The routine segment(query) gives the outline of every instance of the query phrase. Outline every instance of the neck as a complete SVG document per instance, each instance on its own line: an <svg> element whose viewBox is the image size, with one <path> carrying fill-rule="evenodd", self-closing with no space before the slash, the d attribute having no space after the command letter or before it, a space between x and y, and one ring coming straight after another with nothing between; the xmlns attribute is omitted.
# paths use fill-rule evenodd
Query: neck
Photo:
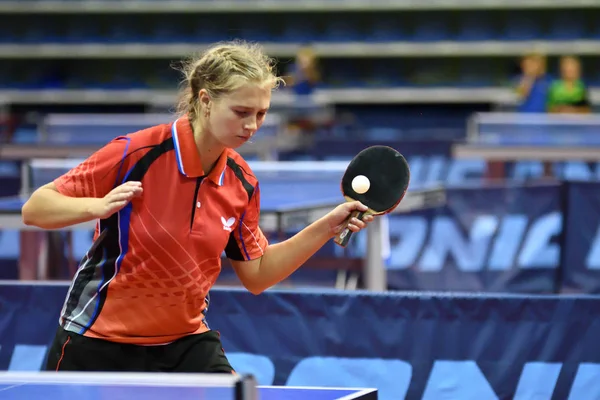
<svg viewBox="0 0 600 400"><path fill-rule="evenodd" d="M192 127L193 129L195 142L198 150L203 170L205 175L208 175L211 171L222 153L226 148L214 138L203 125L199 119L194 122Z"/></svg>

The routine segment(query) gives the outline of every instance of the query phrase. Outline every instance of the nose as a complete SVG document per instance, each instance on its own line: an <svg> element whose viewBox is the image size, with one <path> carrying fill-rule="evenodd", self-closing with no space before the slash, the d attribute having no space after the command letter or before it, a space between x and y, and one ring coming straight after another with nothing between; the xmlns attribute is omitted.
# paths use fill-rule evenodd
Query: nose
<svg viewBox="0 0 600 400"><path fill-rule="evenodd" d="M244 130L249 131L253 134L257 129L257 122L255 117L249 117L245 122L244 126Z"/></svg>

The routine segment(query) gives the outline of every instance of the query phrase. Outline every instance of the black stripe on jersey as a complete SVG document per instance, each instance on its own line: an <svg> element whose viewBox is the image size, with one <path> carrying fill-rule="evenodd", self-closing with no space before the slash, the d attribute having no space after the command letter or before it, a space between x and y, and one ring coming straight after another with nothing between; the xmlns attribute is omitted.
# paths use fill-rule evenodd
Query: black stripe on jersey
<svg viewBox="0 0 600 400"><path fill-rule="evenodd" d="M79 271L67 298L64 316L68 319L72 317L81 297L83 292L86 287L94 278L96 267L103 262L103 248L102 243L106 237L107 231L101 231L101 233L81 261L80 266L81 270Z"/></svg>
<svg viewBox="0 0 600 400"><path fill-rule="evenodd" d="M227 166L233 170L235 175L242 184L248 195L249 202L254 192L255 188L246 180L242 167L237 164L233 159L228 157L227 162Z"/></svg>
<svg viewBox="0 0 600 400"><path fill-rule="evenodd" d="M130 181L141 181L152 164L162 155L174 150L174 142L172 136L158 145L155 146L140 158L130 170L123 182Z"/></svg>
<svg viewBox="0 0 600 400"><path fill-rule="evenodd" d="M198 199L198 195L201 184L205 176L201 176L196 179L196 184L193 198L191 214L190 223L190 232L192 231L193 227L193 226Z"/></svg>
<svg viewBox="0 0 600 400"><path fill-rule="evenodd" d="M245 176L245 172L242 167L237 164L232 158L227 158L227 166L232 169L234 173L237 178L242 184L247 193L249 202L252 199L255 189L247 180ZM232 260L239 261L244 261L245 259L241 250L238 245L234 236L235 232L232 232L229 237L229 239L225 251L227 257Z"/></svg>
<svg viewBox="0 0 600 400"><path fill-rule="evenodd" d="M238 245L235 238L234 231L232 231L229 236L229 239L225 249L225 253L228 258L235 261L244 261L245 259L243 255L241 250Z"/></svg>

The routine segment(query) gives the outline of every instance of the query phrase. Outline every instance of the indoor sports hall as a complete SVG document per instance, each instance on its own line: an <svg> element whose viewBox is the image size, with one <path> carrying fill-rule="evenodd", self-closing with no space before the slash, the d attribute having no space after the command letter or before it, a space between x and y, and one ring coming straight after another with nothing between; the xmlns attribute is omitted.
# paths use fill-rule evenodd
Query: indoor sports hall
<svg viewBox="0 0 600 400"><path fill-rule="evenodd" d="M600 12L600 0L168 0L0 0L0 400L82 399L275 400L600 400ZM396 157L393 163L382 155L361 158L362 151L384 148ZM353 200L359 200L371 210L354 220ZM221 364L198 352L212 342ZM363 186L349 184L359 174ZM360 230L347 236L345 228Z"/></svg>

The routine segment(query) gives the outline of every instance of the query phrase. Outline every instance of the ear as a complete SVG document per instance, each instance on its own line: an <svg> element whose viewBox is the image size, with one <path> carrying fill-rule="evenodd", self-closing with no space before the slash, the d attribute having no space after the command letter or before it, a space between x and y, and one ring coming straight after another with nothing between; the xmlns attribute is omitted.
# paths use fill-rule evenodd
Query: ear
<svg viewBox="0 0 600 400"><path fill-rule="evenodd" d="M210 96L207 91L204 88L199 91L198 95L198 99L202 108L207 109L210 107L211 100Z"/></svg>

